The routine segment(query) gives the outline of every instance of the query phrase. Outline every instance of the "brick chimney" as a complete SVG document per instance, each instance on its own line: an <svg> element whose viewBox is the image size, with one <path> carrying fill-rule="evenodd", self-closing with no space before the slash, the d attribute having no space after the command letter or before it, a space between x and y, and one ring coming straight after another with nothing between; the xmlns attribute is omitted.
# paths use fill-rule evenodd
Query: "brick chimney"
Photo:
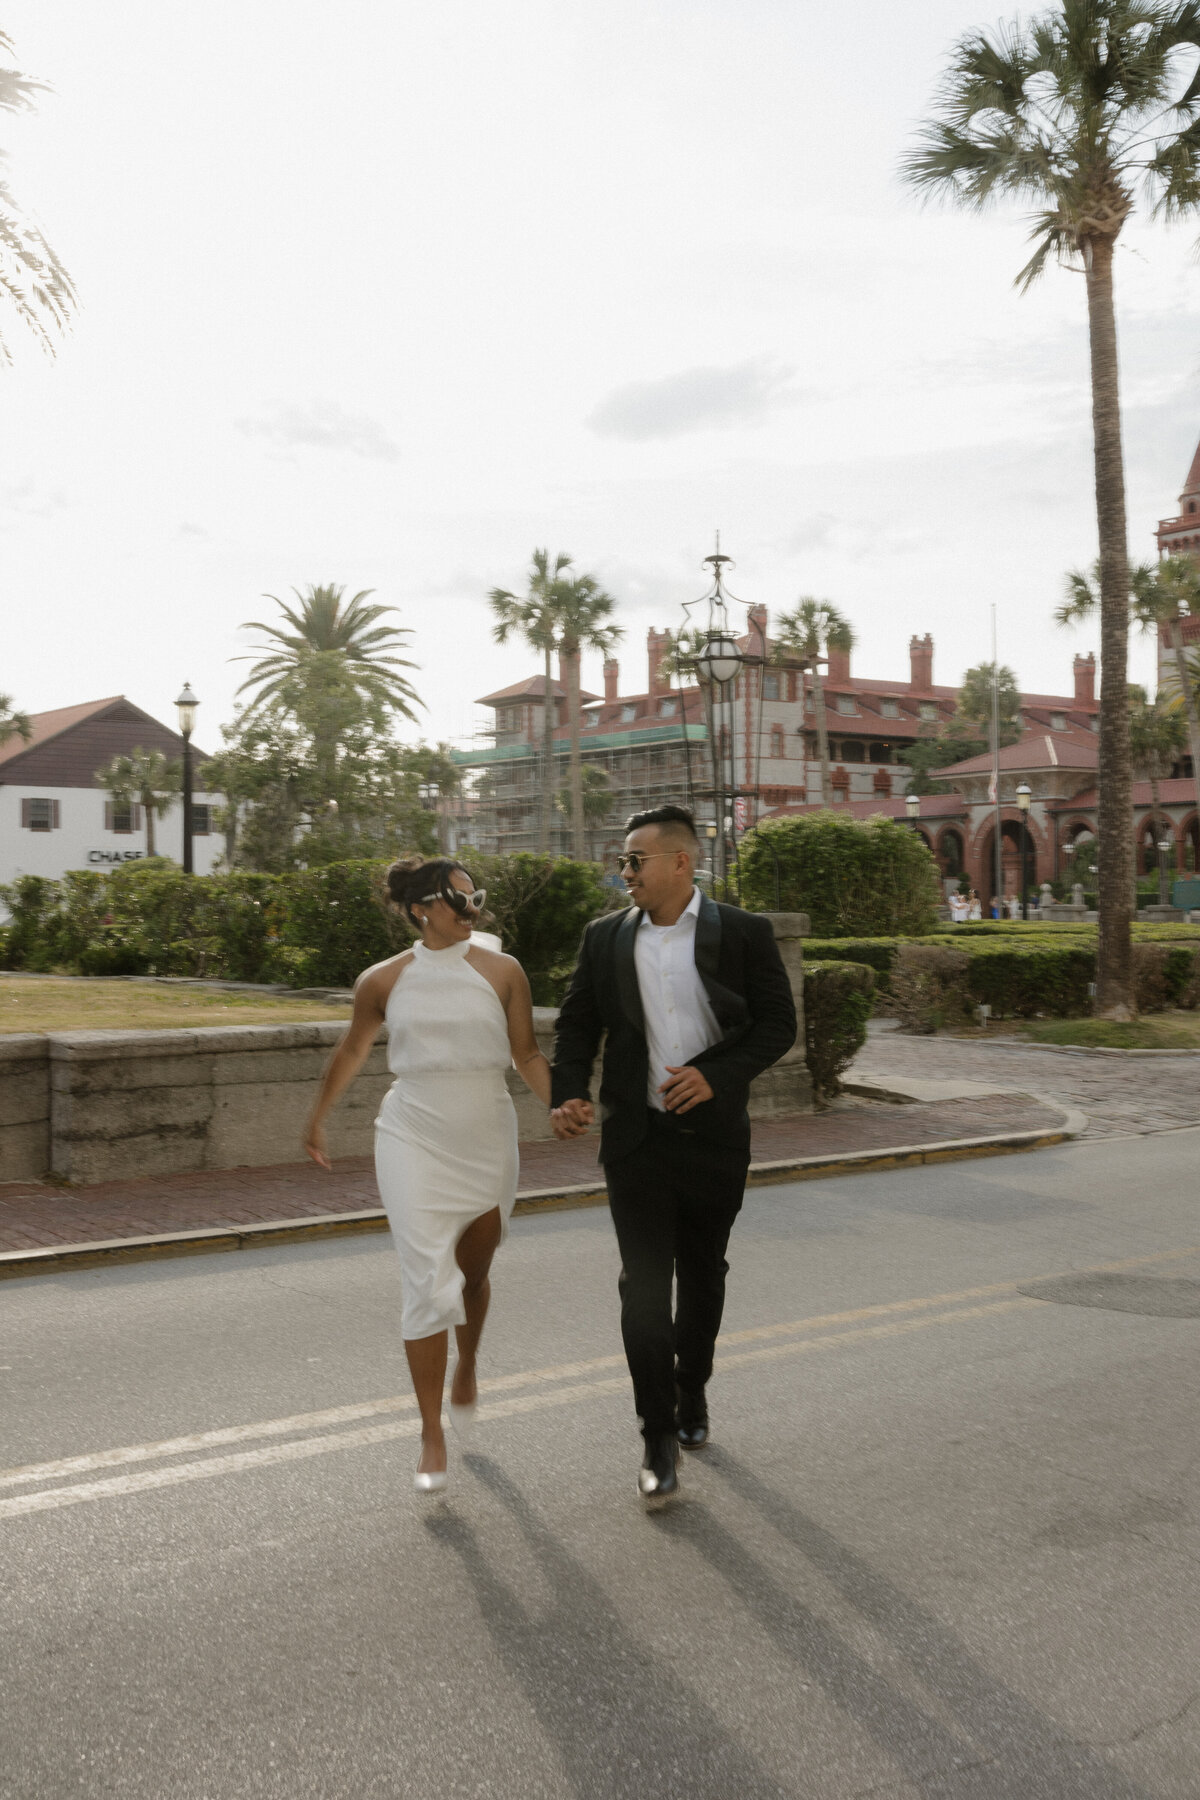
<svg viewBox="0 0 1200 1800"><path fill-rule="evenodd" d="M1094 653L1089 653L1085 656L1076 655L1074 659L1074 699L1077 706L1089 706L1095 702L1095 679L1096 665Z"/></svg>
<svg viewBox="0 0 1200 1800"><path fill-rule="evenodd" d="M671 692L671 683L669 675L662 669L662 661L670 643L670 632L649 628L647 635L648 667L648 692L652 699L667 695Z"/></svg>
<svg viewBox="0 0 1200 1800"><path fill-rule="evenodd" d="M825 680L830 683L842 683L850 680L850 652L846 650L838 650L831 648L828 651L828 665Z"/></svg>
<svg viewBox="0 0 1200 1800"><path fill-rule="evenodd" d="M607 659L604 664L604 693L605 701L609 703L615 702L619 696L619 662L615 659Z"/></svg>
<svg viewBox="0 0 1200 1800"><path fill-rule="evenodd" d="M747 634L749 655L762 654L768 630L768 613L765 605L755 604L749 608Z"/></svg>
<svg viewBox="0 0 1200 1800"><path fill-rule="evenodd" d="M933 660L933 642L931 634L926 633L924 638L912 637L910 641L910 688L916 691L926 692L932 688Z"/></svg>

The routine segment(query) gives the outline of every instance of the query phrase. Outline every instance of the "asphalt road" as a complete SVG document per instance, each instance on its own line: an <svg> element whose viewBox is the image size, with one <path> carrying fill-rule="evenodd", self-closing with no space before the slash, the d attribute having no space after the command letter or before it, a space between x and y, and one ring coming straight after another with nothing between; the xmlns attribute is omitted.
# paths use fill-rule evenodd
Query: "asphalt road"
<svg viewBox="0 0 1200 1800"><path fill-rule="evenodd" d="M388 1241L374 1237L13 1282L0 1289L0 1796L115 1796L125 1800L622 1798L1195 1800L1200 1794L1200 1434L1196 1422L1200 1336L1200 1130L752 1192L734 1237L726 1338L713 1388L714 1446L686 1463L684 1499L648 1518L633 1494L638 1451L615 1323L616 1254L603 1210L518 1221L498 1264L486 1364L488 1413L444 1503L416 1501L410 1479L417 1447L398 1330L398 1276Z"/></svg>

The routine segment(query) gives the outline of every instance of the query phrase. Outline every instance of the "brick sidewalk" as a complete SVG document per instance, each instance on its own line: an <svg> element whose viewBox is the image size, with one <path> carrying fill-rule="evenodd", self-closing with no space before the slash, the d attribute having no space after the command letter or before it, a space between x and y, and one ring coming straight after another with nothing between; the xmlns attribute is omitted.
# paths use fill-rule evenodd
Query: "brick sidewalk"
<svg viewBox="0 0 1200 1800"><path fill-rule="evenodd" d="M213 1227L233 1227L377 1208L379 1200L370 1158L341 1159L331 1174L308 1163L214 1171L102 1184L72 1191L34 1183L0 1184L0 1251L17 1251ZM1057 1128L1061 1115L1023 1094L1002 1093L923 1104L897 1105L866 1103L815 1115L756 1123L753 1129L752 1160L767 1162L885 1150L903 1145L930 1146L953 1139ZM554 1141L521 1145L521 1192L601 1182L594 1137L563 1144Z"/></svg>

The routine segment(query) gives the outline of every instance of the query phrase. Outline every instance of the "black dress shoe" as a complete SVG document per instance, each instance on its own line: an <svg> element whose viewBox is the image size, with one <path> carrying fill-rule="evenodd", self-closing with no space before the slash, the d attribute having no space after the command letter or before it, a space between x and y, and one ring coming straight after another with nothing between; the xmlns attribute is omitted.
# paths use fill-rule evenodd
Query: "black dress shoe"
<svg viewBox="0 0 1200 1800"><path fill-rule="evenodd" d="M647 1506L651 1508L665 1503L675 1497L679 1491L677 1468L678 1450L674 1434L664 1433L647 1440L644 1460L638 1475L638 1491Z"/></svg>
<svg viewBox="0 0 1200 1800"><path fill-rule="evenodd" d="M676 1439L684 1449L695 1450L707 1444L709 1434L709 1420L703 1392L697 1396L687 1394L680 1390L676 1414Z"/></svg>

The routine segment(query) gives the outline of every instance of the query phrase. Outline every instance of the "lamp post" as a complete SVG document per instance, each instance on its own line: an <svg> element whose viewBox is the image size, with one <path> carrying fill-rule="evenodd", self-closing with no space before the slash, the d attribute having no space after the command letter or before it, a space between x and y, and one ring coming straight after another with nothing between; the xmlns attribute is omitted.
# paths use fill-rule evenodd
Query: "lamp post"
<svg viewBox="0 0 1200 1800"><path fill-rule="evenodd" d="M920 797L915 791L910 789L905 795L905 807L908 820L916 827L920 816Z"/></svg>
<svg viewBox="0 0 1200 1800"><path fill-rule="evenodd" d="M437 784L427 779L418 784L418 796L422 809L433 814L435 841L438 852L441 853L441 823L437 807L439 792Z"/></svg>
<svg viewBox="0 0 1200 1800"><path fill-rule="evenodd" d="M1169 905L1168 880L1166 858L1171 846L1172 841L1168 836L1157 840L1159 885L1159 905L1165 907Z"/></svg>
<svg viewBox="0 0 1200 1800"><path fill-rule="evenodd" d="M1031 800L1031 789L1027 783L1023 782L1018 785L1016 792L1021 816L1021 915L1023 920L1028 921L1028 861L1029 833L1028 818Z"/></svg>
<svg viewBox="0 0 1200 1800"><path fill-rule="evenodd" d="M183 741L182 774L183 832L183 872L189 874L194 873L193 852L193 778L191 740L199 700L186 682L176 701L179 725Z"/></svg>

